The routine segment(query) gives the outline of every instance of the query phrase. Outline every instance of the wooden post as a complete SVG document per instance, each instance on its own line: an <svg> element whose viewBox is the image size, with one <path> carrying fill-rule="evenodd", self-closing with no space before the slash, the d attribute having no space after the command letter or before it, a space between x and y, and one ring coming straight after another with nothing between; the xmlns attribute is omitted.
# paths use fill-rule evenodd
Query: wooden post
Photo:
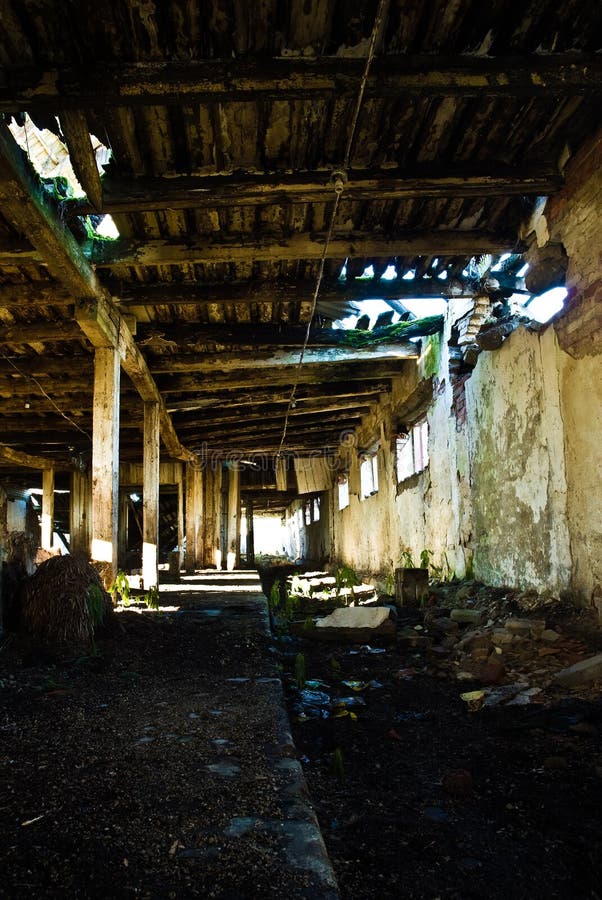
<svg viewBox="0 0 602 900"><path fill-rule="evenodd" d="M186 557L185 564L187 574L193 574L199 566L200 559L198 553L199 536L201 532L200 526L203 509L203 473L197 465L189 463L186 467Z"/></svg>
<svg viewBox="0 0 602 900"><path fill-rule="evenodd" d="M117 566L118 501L119 479L119 411L120 359L118 350L114 348L98 347L95 352L94 371L93 445L92 454L92 509L91 552L92 560L97 563L106 583L111 583L115 578Z"/></svg>
<svg viewBox="0 0 602 900"><path fill-rule="evenodd" d="M43 470L42 481L43 490L42 501L41 542L41 548L48 551L52 551L54 512L54 468Z"/></svg>
<svg viewBox="0 0 602 900"><path fill-rule="evenodd" d="M227 555L227 569L230 571L239 566L240 562L240 472L236 467L229 468L228 499Z"/></svg>
<svg viewBox="0 0 602 900"><path fill-rule="evenodd" d="M184 533L184 495L183 472L183 468L182 463L178 464L177 497L177 535L179 559L178 572L181 568L184 560L183 555Z"/></svg>
<svg viewBox="0 0 602 900"><path fill-rule="evenodd" d="M246 547L247 567L255 567L254 540L253 505L253 500L248 497L246 507L246 513L247 535Z"/></svg>
<svg viewBox="0 0 602 900"><path fill-rule="evenodd" d="M71 477L70 518L70 544L72 553L81 553L88 556L90 552L91 495L91 484L89 474L75 470Z"/></svg>
<svg viewBox="0 0 602 900"><path fill-rule="evenodd" d="M125 570L127 567L127 555L129 539L129 495L120 488L119 495L118 532L118 568Z"/></svg>
<svg viewBox="0 0 602 900"><path fill-rule="evenodd" d="M145 590L158 585L159 578L158 571L159 500L159 456L160 434L159 403L154 402L144 402L144 409L143 480L143 534L142 557L142 577Z"/></svg>

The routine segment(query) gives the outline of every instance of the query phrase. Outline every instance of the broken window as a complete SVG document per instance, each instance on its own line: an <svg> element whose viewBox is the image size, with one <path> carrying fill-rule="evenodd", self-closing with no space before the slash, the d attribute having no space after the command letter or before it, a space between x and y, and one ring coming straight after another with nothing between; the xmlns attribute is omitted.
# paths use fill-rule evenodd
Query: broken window
<svg viewBox="0 0 602 900"><path fill-rule="evenodd" d="M376 453L363 455L360 467L360 476L361 498L362 500L377 493L378 491L378 457Z"/></svg>
<svg viewBox="0 0 602 900"><path fill-rule="evenodd" d="M428 424L427 419L423 418L410 427L407 431L397 436L396 441L396 455L397 481L400 482L422 471L427 467L429 462L428 449Z"/></svg>
<svg viewBox="0 0 602 900"><path fill-rule="evenodd" d="M340 475L338 483L338 506L339 510L343 510L349 506L349 481L347 475Z"/></svg>

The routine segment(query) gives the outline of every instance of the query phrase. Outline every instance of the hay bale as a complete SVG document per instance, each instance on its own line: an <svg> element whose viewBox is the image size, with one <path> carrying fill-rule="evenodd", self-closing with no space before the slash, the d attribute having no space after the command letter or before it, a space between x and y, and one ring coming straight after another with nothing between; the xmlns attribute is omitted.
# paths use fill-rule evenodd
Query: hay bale
<svg viewBox="0 0 602 900"><path fill-rule="evenodd" d="M109 624L113 613L111 599L104 589L100 576L93 566L83 557L69 555L53 557L42 563L34 574L22 585L20 616L21 630L45 643L76 646L89 645L97 631Z"/></svg>

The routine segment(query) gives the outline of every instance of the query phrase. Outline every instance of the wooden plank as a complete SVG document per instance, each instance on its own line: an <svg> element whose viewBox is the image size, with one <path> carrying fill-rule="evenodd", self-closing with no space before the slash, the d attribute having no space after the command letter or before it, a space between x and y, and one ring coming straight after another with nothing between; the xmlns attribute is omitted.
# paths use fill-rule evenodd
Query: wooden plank
<svg viewBox="0 0 602 900"><path fill-rule="evenodd" d="M72 165L76 176L88 199L93 211L98 212L102 210L103 191L95 155L93 149L86 114L81 110L70 109L61 111L60 120L61 128L66 140Z"/></svg>
<svg viewBox="0 0 602 900"><path fill-rule="evenodd" d="M120 365L119 354L116 349L99 347L95 352L94 399L92 465L92 508L91 551L92 559L101 564L105 582L114 580L117 573L119 474L119 399Z"/></svg>
<svg viewBox="0 0 602 900"><path fill-rule="evenodd" d="M44 471L52 469L55 464L51 459L20 451L4 444L0 444L0 465L3 463L9 463L27 468L40 469Z"/></svg>
<svg viewBox="0 0 602 900"><path fill-rule="evenodd" d="M224 206L244 206L271 203L303 203L328 202L333 199L333 185L331 175L327 170L308 173L195 176L121 178L107 174L103 182L103 211L115 214L168 209L217 208ZM527 195L546 195L557 192L563 186L563 177L556 168L548 165L530 166L519 169L498 165L482 171L452 166L445 172L422 170L398 173L394 170L349 171L343 198L354 201L368 201L376 199L399 200L422 198ZM63 203L67 216L84 215L94 211L94 207L82 200L70 200Z"/></svg>
<svg viewBox="0 0 602 900"><path fill-rule="evenodd" d="M262 405L250 403L229 407L222 405L221 409L209 413L205 411L202 417L202 427L210 427L222 424L240 424L241 418L245 421L258 418L263 420L285 414L289 403L290 391L288 396L284 397L276 403ZM337 399L295 400L296 406L290 410L290 417L295 417L312 412L323 414L336 411L361 409L368 410L371 404L379 400L380 394L373 394L360 397L353 397ZM178 417L178 427L182 427L192 421L198 422L198 414L190 418L181 413Z"/></svg>
<svg viewBox="0 0 602 900"><path fill-rule="evenodd" d="M32 246L28 241L9 238L2 238L0 241L0 262L18 266L30 263L38 264L43 261L40 252ZM0 199L3 199L1 193L0 194Z"/></svg>
<svg viewBox="0 0 602 900"><path fill-rule="evenodd" d="M73 297L63 288L59 285L51 285L34 281L26 283L5 284L0 287L0 307L8 309L34 309L38 307L44 307L51 306L63 309L73 306Z"/></svg>
<svg viewBox="0 0 602 900"><path fill-rule="evenodd" d="M49 69L28 65L5 67L3 82L0 86L0 112L14 112L22 110L47 110L55 114L66 109L101 109L113 106L213 103L242 100L307 100L308 96L356 97L365 68L365 59L361 57L296 57L262 58L246 56L238 59L211 59L175 62L104 63ZM596 54L579 53L575 55L551 54L494 57L419 55L389 55L374 59L366 85L365 97L434 96L566 96L602 92L602 62Z"/></svg>
<svg viewBox="0 0 602 900"><path fill-rule="evenodd" d="M117 268L143 266L155 266L253 262L302 259L322 259L326 234L311 234L261 236L251 235L241 238L222 235L218 240L207 237L191 237L185 242L163 239L145 241L137 239L119 239L111 242L87 241L82 245L85 257L97 268ZM343 259L350 257L369 257L391 259L398 256L439 255L448 256L490 253L518 252L516 235L499 235L481 230L433 230L381 235L370 232L356 232L339 235L335 234L328 244L326 259Z"/></svg>
<svg viewBox="0 0 602 900"><path fill-rule="evenodd" d="M159 583L158 567L159 557L159 495L160 427L159 404L155 402L144 402L143 478L143 520L142 573L144 589L148 590Z"/></svg>
<svg viewBox="0 0 602 900"><path fill-rule="evenodd" d="M171 413L183 413L200 409L207 410L209 415L226 414L230 409L243 415L247 406L256 408L267 405L289 404L290 391L283 385L275 385L270 390L232 391L225 390L216 394L200 395L179 401L170 400L167 407ZM296 393L297 406L307 403L364 402L369 402L391 390L391 382L384 380L373 380L362 382L354 382L348 385L338 382L332 384L300 386Z"/></svg>
<svg viewBox="0 0 602 900"><path fill-rule="evenodd" d="M234 352L171 355L151 362L151 370L156 373L174 373L187 372L202 373L206 375L249 369L255 371L284 366L294 366L299 364L300 352L285 350L234 353ZM304 356L303 367L314 365L328 365L340 363L376 363L377 361L415 359L420 356L420 346L411 342L400 342L394 345L379 345L367 348L337 347L326 347L322 348L308 347ZM323 372L323 379L328 380L328 374Z"/></svg>

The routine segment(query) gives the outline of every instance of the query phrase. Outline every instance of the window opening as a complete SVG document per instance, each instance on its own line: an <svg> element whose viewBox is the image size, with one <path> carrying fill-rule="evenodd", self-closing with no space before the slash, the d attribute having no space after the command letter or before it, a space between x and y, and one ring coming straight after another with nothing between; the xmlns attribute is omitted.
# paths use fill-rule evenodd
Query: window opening
<svg viewBox="0 0 602 900"><path fill-rule="evenodd" d="M347 476L341 476L338 483L338 505L339 511L349 507L349 481Z"/></svg>
<svg viewBox="0 0 602 900"><path fill-rule="evenodd" d="M426 418L414 424L406 434L399 435L396 440L396 455L397 481L400 482L425 470L429 463L428 446L428 423Z"/></svg>
<svg viewBox="0 0 602 900"><path fill-rule="evenodd" d="M378 492L378 456L376 454L365 457L360 464L360 476L361 496L362 500Z"/></svg>

